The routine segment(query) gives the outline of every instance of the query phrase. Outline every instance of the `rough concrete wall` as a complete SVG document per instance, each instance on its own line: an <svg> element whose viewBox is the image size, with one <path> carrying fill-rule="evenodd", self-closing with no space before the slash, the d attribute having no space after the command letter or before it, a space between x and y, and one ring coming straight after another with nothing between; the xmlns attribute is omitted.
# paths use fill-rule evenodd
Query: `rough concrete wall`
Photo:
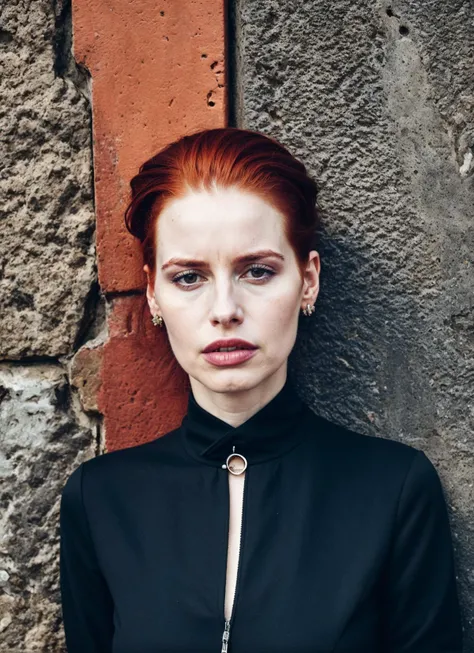
<svg viewBox="0 0 474 653"><path fill-rule="evenodd" d="M474 16L470 0L429 0L424 2L351 0L307 2L284 0L237 0L234 10L237 125L270 133L292 149L308 166L320 186L320 204L323 217L321 292L312 318L302 318L300 336L290 363L315 411L357 430L401 440L425 451L439 471L448 499L461 593L468 650L474 650L474 323L473 302L474 274L474 159Z"/></svg>
<svg viewBox="0 0 474 653"><path fill-rule="evenodd" d="M81 341L92 338L99 332L101 311L96 281L90 131L90 112L87 81L70 59L70 7L66 2L53 5L50 0L12 0L2 3L0 23L0 55L1 79L0 124L2 155L0 162L0 272L0 481L1 485L0 536L0 650L10 653L63 650L58 577L59 534L58 530L59 496L67 476L82 460L100 452L99 420L92 412L84 413L70 380L70 363Z"/></svg>

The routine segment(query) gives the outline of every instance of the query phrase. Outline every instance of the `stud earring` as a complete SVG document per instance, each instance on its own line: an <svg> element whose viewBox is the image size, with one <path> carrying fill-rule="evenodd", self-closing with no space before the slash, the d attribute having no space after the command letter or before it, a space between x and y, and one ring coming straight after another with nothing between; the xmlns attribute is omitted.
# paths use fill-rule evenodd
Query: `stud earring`
<svg viewBox="0 0 474 653"><path fill-rule="evenodd" d="M156 314L152 315L152 321L155 326L159 325L161 328L163 325L163 318L160 316Z"/></svg>
<svg viewBox="0 0 474 653"><path fill-rule="evenodd" d="M302 309L304 315L310 316L313 312L315 312L315 306L308 303L306 306L306 308Z"/></svg>

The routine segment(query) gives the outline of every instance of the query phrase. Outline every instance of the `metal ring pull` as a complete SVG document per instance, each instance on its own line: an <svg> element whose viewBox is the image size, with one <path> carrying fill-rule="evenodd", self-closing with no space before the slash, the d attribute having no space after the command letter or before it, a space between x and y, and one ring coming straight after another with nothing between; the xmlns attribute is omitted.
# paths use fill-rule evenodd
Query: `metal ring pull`
<svg viewBox="0 0 474 653"><path fill-rule="evenodd" d="M246 470L247 466L247 462L246 458L242 455L235 452L235 446L233 446L233 453L228 456L226 462L226 466L229 472L235 475L240 475Z"/></svg>

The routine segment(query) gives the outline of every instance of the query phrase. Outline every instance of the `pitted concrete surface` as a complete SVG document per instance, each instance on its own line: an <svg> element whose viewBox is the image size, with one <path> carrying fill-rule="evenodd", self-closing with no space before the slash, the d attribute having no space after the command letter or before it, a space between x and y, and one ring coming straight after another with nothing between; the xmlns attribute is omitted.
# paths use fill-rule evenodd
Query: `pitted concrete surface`
<svg viewBox="0 0 474 653"><path fill-rule="evenodd" d="M0 524L0 651L7 653L54 652L64 651L59 585L59 500L66 478L81 461L100 452L100 436L96 416L85 413L68 379L68 362L84 339L97 335L94 329L97 293L95 255L90 111L87 80L76 68L70 55L70 3L46 0L10 0L1 4L0 33L0 138L2 154L0 160L0 475L1 497ZM93 404L86 407L93 413Z"/></svg>
<svg viewBox="0 0 474 653"><path fill-rule="evenodd" d="M0 28L0 59L2 67L1 83L0 124L2 155L0 162L0 210L2 229L0 244L1 275L0 280L0 354L3 359L21 359L34 356L55 356L67 354L73 345L83 325L84 307L95 276L94 221L92 189L90 114L86 83L72 65L68 53L67 3L56 2L56 16L50 0L16 0L2 4Z"/></svg>
<svg viewBox="0 0 474 653"><path fill-rule="evenodd" d="M404 441L425 451L439 471L448 500L464 615L467 650L474 650L474 298L474 122L474 18L469 0L414 2L323 1L316 2L237 0L232 15L235 27L236 124L275 136L303 161L320 186L320 203L323 225L319 249L322 258L321 290L313 316L301 318L300 334L290 362L309 403L324 416L359 431Z"/></svg>
<svg viewBox="0 0 474 653"><path fill-rule="evenodd" d="M82 461L96 455L95 426L82 412L78 400L70 395L67 376L60 365L40 364L26 366L1 363L0 371L0 477L2 509L0 515L0 538L2 542L0 560L0 651L11 653L29 653L35 651L63 651L58 570L59 564L59 516L60 494L66 478Z"/></svg>

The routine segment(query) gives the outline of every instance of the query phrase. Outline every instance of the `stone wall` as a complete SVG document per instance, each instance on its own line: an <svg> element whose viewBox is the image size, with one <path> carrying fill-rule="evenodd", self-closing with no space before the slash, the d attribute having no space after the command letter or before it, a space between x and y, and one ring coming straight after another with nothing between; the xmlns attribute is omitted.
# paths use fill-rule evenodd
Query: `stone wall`
<svg viewBox="0 0 474 653"><path fill-rule="evenodd" d="M310 404L325 417L364 432L400 440L424 450L436 466L447 492L463 606L468 650L474 650L474 166L474 16L470 0L388 1L350 0L307 2L291 0L237 0L232 15L234 30L235 120L239 126L260 130L281 140L305 162L320 185L320 205L324 224L321 240L321 292L312 319L301 320L301 333L291 363Z"/></svg>
<svg viewBox="0 0 474 653"><path fill-rule="evenodd" d="M1 79L0 124L2 151L0 162L1 273L0 280L0 468L1 501L0 518L0 651L7 653L62 650L62 639L58 574L58 524L60 492L68 474L84 459L101 452L100 418L93 410L85 413L71 384L69 369L74 354L85 340L89 341L101 333L103 308L96 280L89 87L87 78L75 65L70 54L70 6L45 0L10 0L2 4L0 23L0 55Z"/></svg>

